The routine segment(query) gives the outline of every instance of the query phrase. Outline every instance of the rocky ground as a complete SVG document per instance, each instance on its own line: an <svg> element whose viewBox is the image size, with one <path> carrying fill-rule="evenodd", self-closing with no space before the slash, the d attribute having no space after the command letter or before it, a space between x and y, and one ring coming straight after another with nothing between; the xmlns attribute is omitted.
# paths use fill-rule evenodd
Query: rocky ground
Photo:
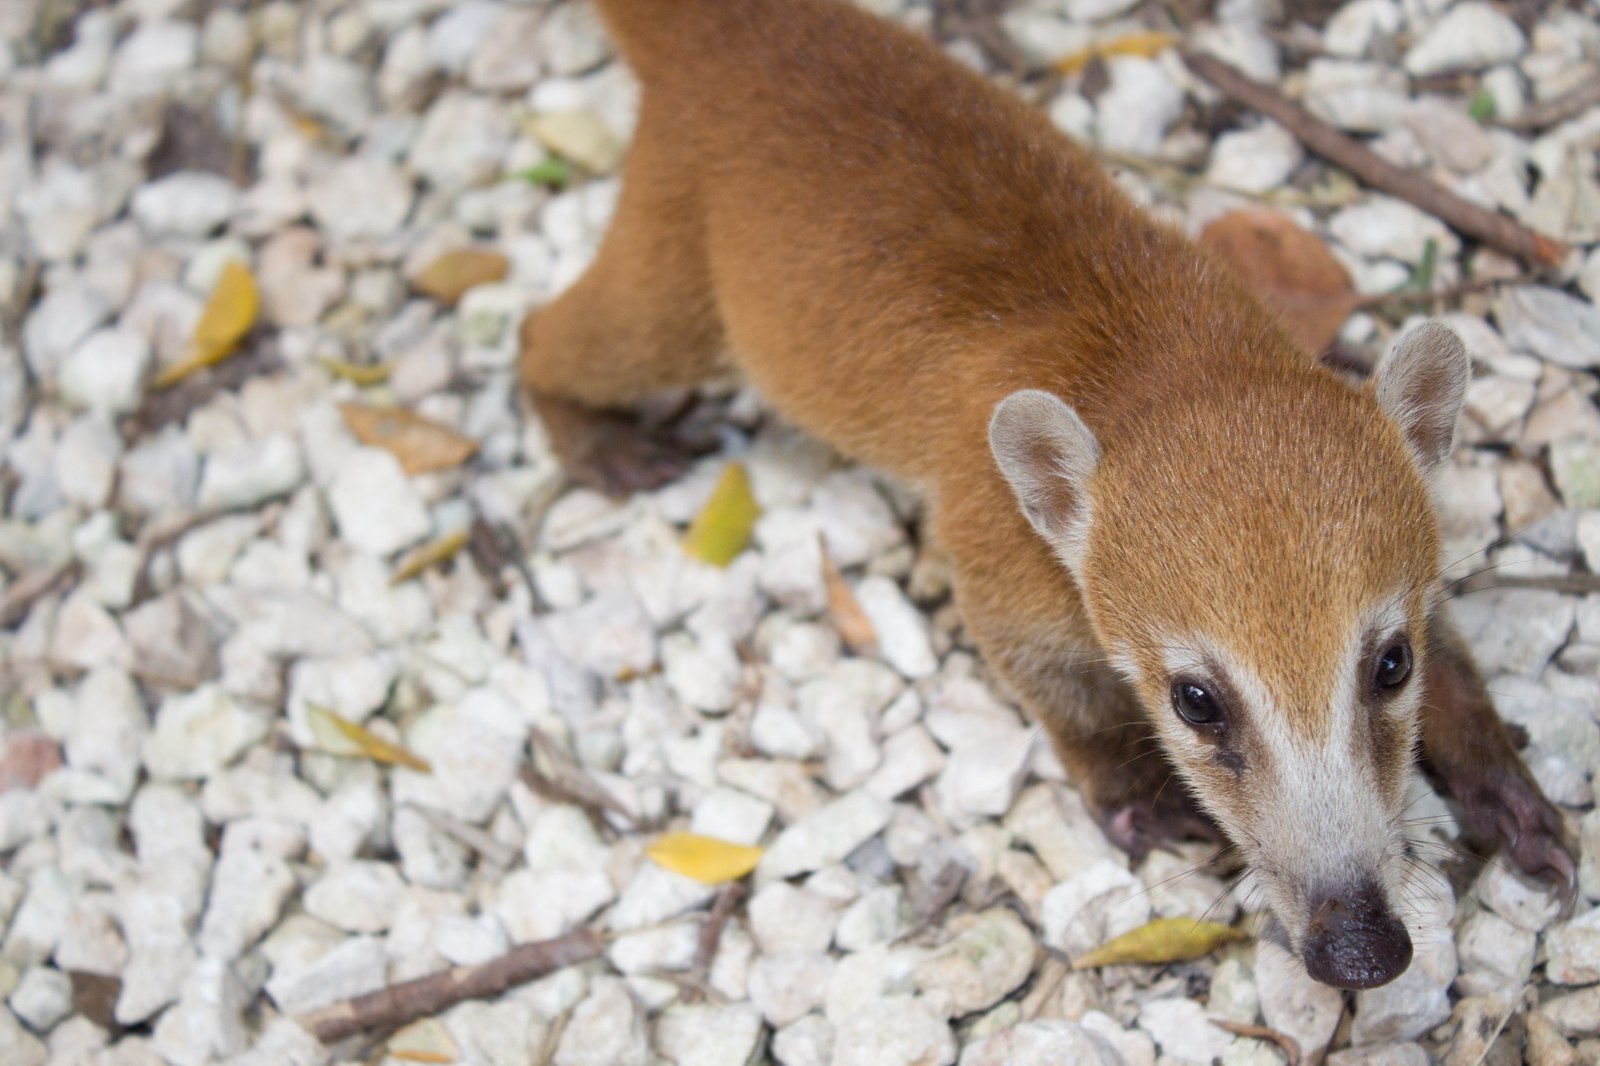
<svg viewBox="0 0 1600 1066"><path fill-rule="evenodd" d="M618 504L566 486L539 430L518 412L512 374L516 321L580 274L607 222L637 96L585 3L417 0L8 0L0 9L0 381L3 722L0 726L0 1060L8 1064L316 1064L383 1054L358 1040L329 1053L288 1016L585 926L607 934L605 957L442 1015L446 1059L490 1064L740 1064L1285 1062L1280 1046L1208 1022L1269 1026L1339 1064L1600 1063L1600 819L1591 782L1600 760L1600 530L1600 268L1599 105L1532 128L1518 116L1597 77L1600 23L1582 4L1369 0L1284 12L1274 0L1159 5L1127 0L1037 0L1008 7L872 0L1019 90L1113 163L1135 195L1194 229L1236 206L1264 200L1326 237L1364 294L1501 277L1444 305L1477 364L1455 456L1437 484L1453 578L1495 567L1452 604L1537 775L1585 851L1575 915L1499 865L1459 860L1447 807L1418 784L1418 833L1439 873L1413 886L1418 961L1394 985L1349 997L1309 983L1276 947L1240 943L1195 963L1071 972L1066 961L1154 915L1237 917L1240 906L1197 849L1130 862L1106 844L1043 744L974 655L905 494L764 416L754 396L728 396L717 451L677 484ZM1403 202L1369 192L1193 79L1172 51L1112 56L1051 76L1051 62L1149 29L1172 31L1281 89L1391 159L1574 246L1563 266L1538 280ZM704 971L694 957L716 890L659 868L643 854L660 826L771 846ZM236 355L212 371L157 391L150 375L183 357L208 296L228 262L247 264L261 287L260 321ZM338 403L402 404L479 442L469 463L409 477L392 453L357 442ZM724 570L688 560L678 541L731 457L744 461L762 509L752 545ZM427 759L431 773L326 753L307 715L322 705ZM505 277L470 287L455 305L416 292L425 267L469 244L506 256ZM880 655L850 655L828 614L819 533L877 632ZM472 527L472 550L395 584L398 554ZM1341 341L1372 356L1416 305L1354 313ZM572 801L575 780L616 799L600 816Z"/></svg>

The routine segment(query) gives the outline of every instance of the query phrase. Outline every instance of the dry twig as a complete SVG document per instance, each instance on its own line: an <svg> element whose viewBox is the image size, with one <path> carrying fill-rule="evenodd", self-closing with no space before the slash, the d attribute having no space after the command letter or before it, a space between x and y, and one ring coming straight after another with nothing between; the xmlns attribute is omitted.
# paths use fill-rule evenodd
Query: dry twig
<svg viewBox="0 0 1600 1066"><path fill-rule="evenodd" d="M491 997L562 968L599 956L604 948L601 937L592 930L582 930L553 939L517 945L501 956L479 965L460 966L359 996L298 1018L300 1024L327 1046L370 1029L391 1029L441 1012L464 1000Z"/></svg>
<svg viewBox="0 0 1600 1066"><path fill-rule="evenodd" d="M21 621L30 607L41 597L54 591L71 585L81 571L81 564L76 558L58 565L24 575L13 584L0 599L0 626L9 626Z"/></svg>
<svg viewBox="0 0 1600 1066"><path fill-rule="evenodd" d="M1287 1059L1287 1066L1300 1066L1301 1050L1297 1040L1287 1034L1265 1026L1241 1023L1211 1016L1208 1021L1212 1025L1236 1035L1268 1041L1276 1044L1284 1053Z"/></svg>
<svg viewBox="0 0 1600 1066"><path fill-rule="evenodd" d="M1539 101L1529 105L1516 115L1499 121L1499 125L1510 129L1527 132L1539 131L1577 116L1592 107L1600 104L1600 74L1571 90L1548 100Z"/></svg>
<svg viewBox="0 0 1600 1066"><path fill-rule="evenodd" d="M1346 169L1368 185L1402 199L1435 216L1463 234L1534 266L1557 266L1567 255L1567 245L1527 228L1510 217L1491 211L1453 194L1423 174L1398 168L1328 123L1322 121L1274 89L1253 80L1225 62L1201 53L1185 52L1181 56L1191 71L1227 95L1284 126L1313 152Z"/></svg>
<svg viewBox="0 0 1600 1066"><path fill-rule="evenodd" d="M534 728L531 732L535 756L542 754L549 765L548 773L538 768L535 759L529 759L520 772L521 779L532 791L548 799L580 807L600 826L605 825L605 815L613 815L633 830L644 828L624 805L573 762L563 749L541 730Z"/></svg>
<svg viewBox="0 0 1600 1066"><path fill-rule="evenodd" d="M699 931L696 951L691 972L697 975L704 975L713 961L723 930L746 891L742 882L732 882L723 886L716 897L706 920Z"/></svg>

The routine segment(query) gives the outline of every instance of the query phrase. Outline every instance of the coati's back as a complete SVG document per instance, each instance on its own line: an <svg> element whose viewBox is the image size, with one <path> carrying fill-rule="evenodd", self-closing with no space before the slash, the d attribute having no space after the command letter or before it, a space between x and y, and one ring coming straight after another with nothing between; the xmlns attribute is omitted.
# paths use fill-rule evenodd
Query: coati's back
<svg viewBox="0 0 1600 1066"><path fill-rule="evenodd" d="M1086 152L1070 144L1038 111L976 77L927 41L835 0L600 0L605 19L644 84L645 121L672 130L680 147L677 174L703 206L723 325L742 370L785 415L855 456L917 479L975 461L992 470L982 435L993 404L1016 387L1049 383L1092 418L1102 384L1114 379L1119 396L1205 370L1212 357L1298 359L1266 315L1175 232L1140 213ZM902 411L891 433L883 429L886 404Z"/></svg>

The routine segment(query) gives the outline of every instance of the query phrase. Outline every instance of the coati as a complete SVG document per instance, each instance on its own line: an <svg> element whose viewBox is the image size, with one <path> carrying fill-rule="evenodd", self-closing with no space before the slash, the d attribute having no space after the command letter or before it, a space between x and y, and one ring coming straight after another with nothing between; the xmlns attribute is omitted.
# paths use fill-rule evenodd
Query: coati
<svg viewBox="0 0 1600 1066"><path fill-rule="evenodd" d="M605 23L643 84L640 118L613 223L588 273L522 325L520 376L570 473L613 494L657 485L684 461L620 413L646 396L736 369L785 417L852 457L894 473L926 494L932 533L954 563L957 603L977 644L1038 720L1108 836L1134 856L1165 840L1223 833L1242 850L1294 949L1314 978L1345 989L1379 986L1406 970L1413 948L1396 908L1408 853L1401 799L1418 748L1479 832L1503 842L1517 866L1572 891L1576 873L1559 817L1521 763L1466 651L1439 616L1439 537L1424 480L1448 454L1470 367L1460 340L1438 323L1409 331L1359 388L1297 347L1271 314L1178 232L1149 218L1043 116L915 36L836 0L598 0Z"/></svg>

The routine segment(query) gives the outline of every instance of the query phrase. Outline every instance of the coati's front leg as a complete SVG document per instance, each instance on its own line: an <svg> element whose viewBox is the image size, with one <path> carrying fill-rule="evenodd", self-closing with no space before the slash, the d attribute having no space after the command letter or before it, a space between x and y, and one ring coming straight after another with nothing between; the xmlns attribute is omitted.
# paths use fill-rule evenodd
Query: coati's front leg
<svg viewBox="0 0 1600 1066"><path fill-rule="evenodd" d="M1570 906L1576 890L1576 868L1559 813L1544 795L1515 749L1509 731L1494 708L1484 683L1461 639L1445 621L1431 619L1422 730L1425 763L1462 807L1472 834L1502 843L1521 871L1552 883Z"/></svg>
<svg viewBox="0 0 1600 1066"><path fill-rule="evenodd" d="M1004 670L1050 738L1057 754L1102 830L1113 843L1137 859L1166 844L1190 839L1220 841L1224 838L1214 822L1197 806L1122 679L1098 659L1099 652L1086 654L1062 651L1042 656L991 656Z"/></svg>
<svg viewBox="0 0 1600 1066"><path fill-rule="evenodd" d="M521 328L519 371L525 395L545 426L553 450L573 480L614 496L654 488L684 472L697 450L665 430L642 425L631 413L642 400L667 390L697 386L724 369L724 336L717 311L705 245L705 227L694 185L696 178L680 151L687 138L668 124L673 112L647 94L629 154L617 209L597 255L584 274L554 301L528 315Z"/></svg>

